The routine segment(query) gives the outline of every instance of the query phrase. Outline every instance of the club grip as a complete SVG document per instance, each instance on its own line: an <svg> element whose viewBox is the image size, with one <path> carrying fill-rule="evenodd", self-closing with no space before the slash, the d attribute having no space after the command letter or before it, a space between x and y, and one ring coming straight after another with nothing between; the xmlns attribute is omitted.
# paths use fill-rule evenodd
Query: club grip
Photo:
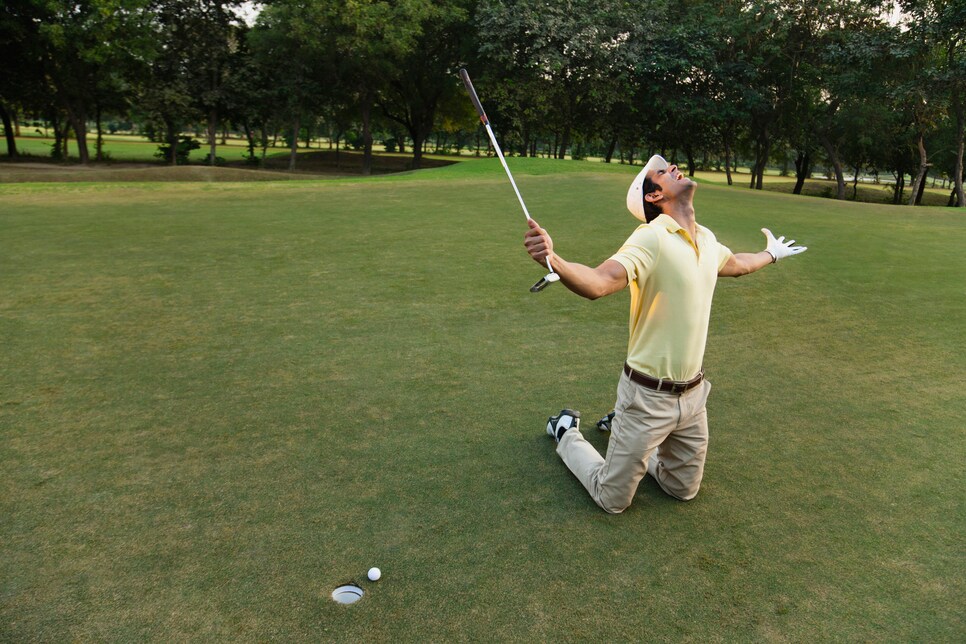
<svg viewBox="0 0 966 644"><path fill-rule="evenodd" d="M481 121L485 125L489 122L466 69L462 67L459 72L460 76L477 111Z"/></svg>

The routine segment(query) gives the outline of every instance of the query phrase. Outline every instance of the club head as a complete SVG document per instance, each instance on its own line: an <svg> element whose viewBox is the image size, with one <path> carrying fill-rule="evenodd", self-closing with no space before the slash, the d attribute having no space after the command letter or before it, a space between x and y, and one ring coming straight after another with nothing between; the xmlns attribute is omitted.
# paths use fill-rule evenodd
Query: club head
<svg viewBox="0 0 966 644"><path fill-rule="evenodd" d="M556 272L551 272L542 278L530 288L530 292L534 293L539 292L546 288L551 283L559 281L560 277Z"/></svg>

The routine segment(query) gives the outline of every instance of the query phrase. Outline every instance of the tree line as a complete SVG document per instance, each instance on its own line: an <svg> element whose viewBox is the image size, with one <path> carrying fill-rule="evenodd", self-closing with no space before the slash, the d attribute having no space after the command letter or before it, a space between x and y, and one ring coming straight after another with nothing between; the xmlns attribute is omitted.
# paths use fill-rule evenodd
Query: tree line
<svg viewBox="0 0 966 644"><path fill-rule="evenodd" d="M104 119L126 119L163 144L166 161L177 164L184 129L200 125L206 133L208 163L216 164L219 133L229 127L245 134L250 161L258 163L271 139L281 132L290 148L289 168L296 168L299 141L322 128L338 141L351 135L363 153L363 173L371 172L374 131L412 157L412 168L419 168L428 141L448 137L458 147L480 142L480 126L458 80L457 69L467 66L506 148L514 154L580 157L593 150L608 162L632 163L656 151L677 159L690 169L723 168L730 184L739 158L751 165L749 187L761 189L766 166L794 167L797 194L816 168L826 169L836 180L838 199L847 198L847 176L882 175L894 181L894 202L917 203L929 175L951 183L950 205L963 206L963 153L966 116L966 0L264 0L251 24L241 18L242 0L4 0L0 9L0 108L10 157L17 155L13 123L24 115L39 116L53 128L56 147L72 131L82 164L101 157Z"/></svg>

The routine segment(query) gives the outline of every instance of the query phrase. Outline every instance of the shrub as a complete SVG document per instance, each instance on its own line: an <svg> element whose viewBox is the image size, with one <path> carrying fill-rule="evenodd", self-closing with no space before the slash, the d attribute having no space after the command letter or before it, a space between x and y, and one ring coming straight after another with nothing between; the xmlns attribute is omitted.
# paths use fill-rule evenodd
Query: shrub
<svg viewBox="0 0 966 644"><path fill-rule="evenodd" d="M345 133L344 138L347 146L352 148L354 150L359 150L363 148L363 139L362 134L354 130L350 130Z"/></svg>
<svg viewBox="0 0 966 644"><path fill-rule="evenodd" d="M187 165L190 152L201 147L200 141L190 136L180 137L175 149L176 165ZM170 145L166 144L160 144L154 157L166 161L169 157L170 149Z"/></svg>

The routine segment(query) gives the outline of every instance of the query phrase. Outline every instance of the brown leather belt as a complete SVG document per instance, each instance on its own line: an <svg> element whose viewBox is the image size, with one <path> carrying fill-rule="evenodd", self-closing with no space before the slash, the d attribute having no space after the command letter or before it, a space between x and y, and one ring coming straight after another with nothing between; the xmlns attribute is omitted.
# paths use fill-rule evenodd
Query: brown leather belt
<svg viewBox="0 0 966 644"><path fill-rule="evenodd" d="M624 373L633 381L643 386L653 390L675 394L681 394L697 386L703 379L704 375L702 371L694 378L686 382L682 382L659 379L654 378L648 375L635 370L625 363L624 368Z"/></svg>

